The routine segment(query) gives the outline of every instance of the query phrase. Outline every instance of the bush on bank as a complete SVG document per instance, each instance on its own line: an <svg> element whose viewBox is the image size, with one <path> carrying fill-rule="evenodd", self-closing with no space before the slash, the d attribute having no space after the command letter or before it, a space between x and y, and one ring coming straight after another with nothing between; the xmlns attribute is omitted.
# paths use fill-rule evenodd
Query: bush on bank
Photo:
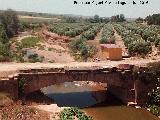
<svg viewBox="0 0 160 120"><path fill-rule="evenodd" d="M11 53L9 49L9 46L6 44L4 44L0 42L0 62L4 62L12 60L10 59L11 57Z"/></svg>
<svg viewBox="0 0 160 120"><path fill-rule="evenodd" d="M21 43L21 47L24 48L29 48L34 47L38 44L37 43L41 41L41 38L37 37L29 37L22 39Z"/></svg>
<svg viewBox="0 0 160 120"><path fill-rule="evenodd" d="M149 74L150 72L152 76L147 79L151 79L154 84L155 82L156 87L155 85L155 89L154 87L150 93L149 91L149 99L148 104L147 102L149 108L151 112L152 113L157 116L160 116L160 62L156 62L158 63L153 63L148 65L148 68L150 68L149 70Z"/></svg>
<svg viewBox="0 0 160 120"><path fill-rule="evenodd" d="M158 116L160 116L160 107L155 105L151 105L153 106L150 106L150 112L155 115Z"/></svg>
<svg viewBox="0 0 160 120"><path fill-rule="evenodd" d="M160 116L160 88L158 87L154 89L153 89L151 93L149 93L149 97L150 99L148 105L149 103L149 106L151 113L157 116ZM160 82L159 83L160 85Z"/></svg>
<svg viewBox="0 0 160 120"><path fill-rule="evenodd" d="M5 31L3 27L0 25L0 42L4 44L7 43L8 43L9 40Z"/></svg>
<svg viewBox="0 0 160 120"><path fill-rule="evenodd" d="M67 108L63 110L60 114L60 120L75 120L76 117L77 119L78 120L93 120L92 117L88 116L83 112L77 108L72 108L74 107L70 108Z"/></svg>
<svg viewBox="0 0 160 120"><path fill-rule="evenodd" d="M44 57L42 56L37 55L39 54L32 54L28 56L29 62L34 63L39 62L43 62Z"/></svg>

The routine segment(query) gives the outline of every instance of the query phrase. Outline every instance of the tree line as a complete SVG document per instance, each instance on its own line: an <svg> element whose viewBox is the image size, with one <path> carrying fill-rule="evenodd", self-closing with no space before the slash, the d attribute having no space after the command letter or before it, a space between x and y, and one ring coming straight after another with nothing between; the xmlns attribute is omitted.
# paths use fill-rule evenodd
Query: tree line
<svg viewBox="0 0 160 120"><path fill-rule="evenodd" d="M147 22L148 25L160 25L160 14L152 14L154 15L150 15L148 16L144 19L140 17L136 19L136 22L142 23L143 22Z"/></svg>
<svg viewBox="0 0 160 120"><path fill-rule="evenodd" d="M11 39L14 35L18 34L19 24L19 22L18 17L16 12L12 10L6 10L8 11L4 11L0 12L0 62L3 61L9 61L11 57L10 47L9 43L10 37Z"/></svg>
<svg viewBox="0 0 160 120"><path fill-rule="evenodd" d="M0 15L0 29L1 35L0 33L1 37L0 35L1 40L3 38L4 39L3 42L1 41L0 42L4 43L7 42L7 39L11 38L15 35L18 34L19 24L18 16L16 12L12 10L6 10L8 11L1 12Z"/></svg>
<svg viewBox="0 0 160 120"><path fill-rule="evenodd" d="M110 17L99 17L99 15L96 15L93 17L86 20L92 23L102 23L115 22L122 22L126 21L125 15L123 14L119 14L121 15L116 15L109 18Z"/></svg>
<svg viewBox="0 0 160 120"><path fill-rule="evenodd" d="M77 17L70 17L72 16L68 17L64 17L66 22L69 23L83 22L96 23L101 23L116 22L122 22L126 21L125 15L123 14L119 14L121 15L117 15L110 17L100 17L99 15L95 15L92 17L87 18Z"/></svg>
<svg viewBox="0 0 160 120"><path fill-rule="evenodd" d="M156 25L160 25L160 14L155 14L147 16L145 20L146 20L148 25L152 25L152 24Z"/></svg>

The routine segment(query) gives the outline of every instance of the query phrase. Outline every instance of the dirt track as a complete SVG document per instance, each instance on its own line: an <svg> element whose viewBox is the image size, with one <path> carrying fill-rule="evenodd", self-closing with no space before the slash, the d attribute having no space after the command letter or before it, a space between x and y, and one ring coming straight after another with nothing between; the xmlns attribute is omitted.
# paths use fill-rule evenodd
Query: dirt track
<svg viewBox="0 0 160 120"><path fill-rule="evenodd" d="M14 73L16 73L20 70L27 69L44 68L58 68L71 67L75 67L73 68L78 67L76 68L81 67L83 67L88 68L88 69L92 67L96 67L100 66L101 67L106 66L111 67L116 66L120 64L130 64L139 66L143 66L147 64L147 63L160 62L160 56L158 57L157 58L153 60L154 59L126 59L119 61L112 61L106 60L108 61L94 62L78 62L62 63L0 63L0 78L3 78Z"/></svg>

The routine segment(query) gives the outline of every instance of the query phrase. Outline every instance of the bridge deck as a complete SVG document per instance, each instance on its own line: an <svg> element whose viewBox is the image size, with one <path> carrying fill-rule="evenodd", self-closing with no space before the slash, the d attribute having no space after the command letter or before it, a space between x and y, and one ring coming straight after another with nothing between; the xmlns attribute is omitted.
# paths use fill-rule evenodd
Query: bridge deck
<svg viewBox="0 0 160 120"><path fill-rule="evenodd" d="M144 85L138 80L134 80L133 74L131 74L133 69L132 68L136 66L141 67L143 71L143 69L146 64L140 64L142 63L138 61L132 62L122 62L112 61L114 62L88 63L78 63L78 62L62 64L60 63L8 63L0 64L0 91L7 93L16 98L18 98L18 79L23 77L26 81L25 90L24 90L26 95L27 94L38 90L44 87L59 83L67 82L80 81L90 81L107 83L108 87L108 90L124 102L124 103L133 102L137 99L138 103L142 103L141 101L146 99L147 94L149 89L147 89L152 87ZM134 94L131 93L134 88L135 84L138 91L139 90L136 94L139 96L136 99ZM153 62L158 62L156 61L150 61Z"/></svg>
<svg viewBox="0 0 160 120"><path fill-rule="evenodd" d="M113 61L97 62L80 62L64 63L0 63L0 78L5 78L9 76L7 75L11 75L16 73L20 71L19 70L33 69L37 69L58 68L62 68L76 70L80 69L87 70L98 69L110 67L116 67L120 64L127 64L139 66L144 66L148 63L155 62L160 62L160 58L159 60L139 59L141 60L129 60Z"/></svg>

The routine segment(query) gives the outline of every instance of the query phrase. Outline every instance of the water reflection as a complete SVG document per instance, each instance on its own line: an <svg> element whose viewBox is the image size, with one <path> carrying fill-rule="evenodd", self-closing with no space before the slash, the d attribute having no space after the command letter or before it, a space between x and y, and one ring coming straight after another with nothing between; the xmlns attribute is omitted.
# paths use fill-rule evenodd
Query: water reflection
<svg viewBox="0 0 160 120"><path fill-rule="evenodd" d="M112 106L108 107L99 107L87 108L83 110L88 114L93 117L94 120L159 120L159 118L153 115L148 111L144 109L137 109L132 107L120 106Z"/></svg>
<svg viewBox="0 0 160 120"><path fill-rule="evenodd" d="M76 83L72 83L65 83L63 84L50 86L42 89L41 90L43 93L52 99L53 99L56 104L61 107L63 106L76 107L82 108L86 113L93 117L94 120L158 120L160 119L153 115L151 113L144 109L137 109L132 107L122 106L122 103L116 98L113 95L106 91L106 89L101 87L93 86L84 85L82 86Z"/></svg>
<svg viewBox="0 0 160 120"><path fill-rule="evenodd" d="M94 91L92 87L85 85L86 86L82 86L76 83L71 83L67 82L63 84L50 86L45 88L41 89L42 92L49 97L54 100L59 107L65 106L68 107L77 107L82 108L92 106L96 104L105 100L105 97L104 100L101 96L101 99L99 99L95 96L97 96L97 91L100 94L104 93L104 91L106 92L106 90L102 90L101 91L95 90Z"/></svg>

